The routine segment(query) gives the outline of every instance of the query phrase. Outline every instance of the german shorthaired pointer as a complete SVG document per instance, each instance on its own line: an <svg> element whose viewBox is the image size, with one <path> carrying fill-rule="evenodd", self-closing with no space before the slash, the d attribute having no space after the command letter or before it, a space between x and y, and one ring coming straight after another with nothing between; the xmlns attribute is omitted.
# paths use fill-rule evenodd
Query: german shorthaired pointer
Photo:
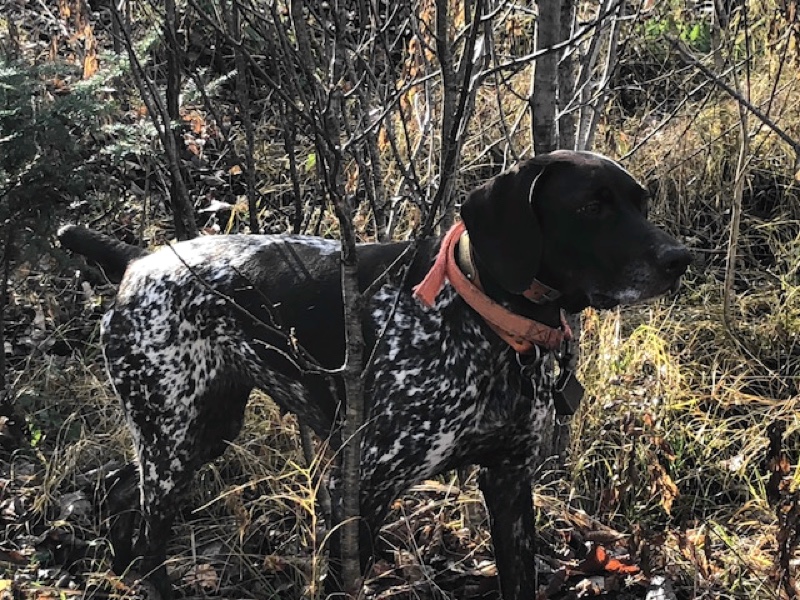
<svg viewBox="0 0 800 600"><path fill-rule="evenodd" d="M675 287L690 261L688 249L646 220L647 193L620 164L596 154L560 151L523 162L473 191L463 203L462 220L444 239L420 241L412 262L366 302L362 317L368 352L375 354L367 379L367 421L362 448L362 516L368 532L377 533L392 500L413 483L464 465L481 465L479 483L489 514L501 590L504 600L529 600L535 596L534 531L531 478L547 451L554 424L553 378L549 360L569 334L562 317L590 306L606 309L660 295ZM250 390L257 386L327 439L336 428L342 391L341 380L302 367L298 346L326 370L341 366L345 352L340 284L340 248L338 242L303 236L210 236L176 244L149 255L81 227L67 226L60 234L61 243L124 275L115 304L102 320L102 339L108 370L132 431L137 457L143 522L134 552L162 594L171 594L163 564L171 522L197 468L221 455L239 431ZM363 244L358 249L360 286L365 290L407 247L409 243ZM330 581L337 563L332 550Z"/></svg>

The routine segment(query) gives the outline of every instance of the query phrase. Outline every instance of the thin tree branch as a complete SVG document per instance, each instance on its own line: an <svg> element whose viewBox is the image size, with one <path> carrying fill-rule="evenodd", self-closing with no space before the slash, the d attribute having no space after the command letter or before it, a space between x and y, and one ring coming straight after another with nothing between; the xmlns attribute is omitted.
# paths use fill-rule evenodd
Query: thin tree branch
<svg viewBox="0 0 800 600"><path fill-rule="evenodd" d="M686 49L681 41L675 38L671 37L668 39L671 45L675 48L686 63L694 67L710 79L712 82L723 90L745 108L792 148L795 152L798 161L800 162L800 143L787 133L758 108L745 98L736 90L724 81L698 60Z"/></svg>
<svg viewBox="0 0 800 600"><path fill-rule="evenodd" d="M112 2L112 14L119 23L131 64L135 82L155 128L159 136L167 156L173 192L172 200L177 237L195 237L198 233L193 211L189 196L180 166L180 158L176 138L172 130L172 121L170 114L152 80L147 76L137 55L127 26L115 5ZM178 205L183 202L183 206Z"/></svg>
<svg viewBox="0 0 800 600"><path fill-rule="evenodd" d="M255 136L251 113L250 90L247 67L247 61L242 51L244 44L244 36L241 24L239 0L232 0L229 16L231 34L236 36L238 42L234 47L234 59L236 67L236 90L242 122L245 134L245 173L247 181L247 194L249 223L251 233L257 234L261 231L258 212L255 165L254 156Z"/></svg>

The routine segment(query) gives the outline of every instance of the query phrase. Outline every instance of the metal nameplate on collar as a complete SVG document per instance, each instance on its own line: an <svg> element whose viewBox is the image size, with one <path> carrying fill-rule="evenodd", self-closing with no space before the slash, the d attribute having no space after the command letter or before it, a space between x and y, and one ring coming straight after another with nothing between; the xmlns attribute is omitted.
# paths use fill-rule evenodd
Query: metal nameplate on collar
<svg viewBox="0 0 800 600"><path fill-rule="evenodd" d="M557 290L541 282L537 279L534 279L529 288L521 294L530 301L539 304L554 301L560 297L561 293Z"/></svg>
<svg viewBox="0 0 800 600"><path fill-rule="evenodd" d="M563 416L569 416L574 415L577 410L584 395L584 389L582 385L575 376L574 371L568 370L564 370L560 375L553 389L553 398L556 414Z"/></svg>

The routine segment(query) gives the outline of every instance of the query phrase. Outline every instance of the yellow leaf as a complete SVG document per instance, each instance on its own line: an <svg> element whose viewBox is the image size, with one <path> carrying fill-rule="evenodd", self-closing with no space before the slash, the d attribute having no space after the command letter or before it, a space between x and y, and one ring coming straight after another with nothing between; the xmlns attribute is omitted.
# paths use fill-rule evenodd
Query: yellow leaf
<svg viewBox="0 0 800 600"><path fill-rule="evenodd" d="M83 66L82 80L83 78L85 80L90 78L98 71L99 67L99 62L95 54L91 53L86 55L84 59Z"/></svg>
<svg viewBox="0 0 800 600"><path fill-rule="evenodd" d="M0 600L13 600L14 596L14 589L13 580L8 579L0 580Z"/></svg>
<svg viewBox="0 0 800 600"><path fill-rule="evenodd" d="M657 463L653 463L650 467L652 482L653 492L660 495L660 504L667 514L671 515L671 508L675 500L679 495L679 491L677 486L661 465Z"/></svg>

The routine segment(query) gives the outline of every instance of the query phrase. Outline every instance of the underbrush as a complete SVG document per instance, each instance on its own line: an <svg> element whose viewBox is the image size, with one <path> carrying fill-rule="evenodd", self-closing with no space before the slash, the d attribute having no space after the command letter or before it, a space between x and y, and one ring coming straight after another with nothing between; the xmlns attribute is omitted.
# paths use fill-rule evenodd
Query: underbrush
<svg viewBox="0 0 800 600"><path fill-rule="evenodd" d="M656 575L670 580L678 598L779 598L791 596L800 557L794 548L800 525L800 346L800 217L795 156L769 129L750 118L751 157L748 163L732 315L723 314L723 276L739 137L737 104L706 81L701 89L693 68L668 73L657 63L632 78L635 88L623 76L598 127L597 149L619 159L652 190L652 218L688 243L696 258L679 296L623 311L584 313L580 373L587 394L573 421L566 467L543 474L536 486L540 571L551 581L566 577L550 596L560 598L620 589L617 598L644 597L643 589ZM9 444L6 417L0 415L0 597L8 590L34 597L75 596L88 589L100 596L134 597L131 578L110 575L109 517L103 506L110 474L132 458L130 439L101 365L96 332L97 290L74 289L73 301L38 271L21 271L13 283L15 302L6 309L6 327L21 326L8 340L15 361L14 406L27 422L27 444ZM314 584L323 570L327 530L320 512L318 472L325 472L331 456L321 452L310 466L301 447L298 424L259 392L250 400L243 432L221 459L202 469L175 527L169 551L169 571L184 596L291 598L319 594ZM421 483L393 503L368 587L370 599L497 597L488 523L471 470ZM458 185L464 193L529 151L528 94L531 71L525 69L481 91L465 146ZM797 78L776 45L755 58L747 92L751 102L795 137L800 117ZM162 207L149 216L129 199L103 203L102 217L153 239L168 237L152 215L166 219ZM566 580L592 547L606 546L640 571ZM282 198L287 189L285 146L270 141L254 158ZM421 219L420 207L401 201L395 236L410 236ZM314 205L307 230L336 237L338 225L333 215ZM240 231L248 219L240 202L219 223L219 231ZM285 228L291 213L264 205L263 221ZM217 143L211 116L191 109L205 137ZM392 161L384 167L387 182L399 181L402 170ZM358 214L360 238L369 239L368 215ZM305 169L302 182L314 191L311 170ZM150 174L150 156L135 171ZM265 125L261 137L269 141L276 135ZM410 118L411 139L422 136ZM664 95L649 85L664 81Z"/></svg>
<svg viewBox="0 0 800 600"><path fill-rule="evenodd" d="M800 399L784 371L796 371L798 360L791 342L798 336L797 289L784 286L764 288L740 298L738 304L744 316L760 305L763 318L743 318L732 328L725 327L715 286L695 285L691 297L626 311L625 315L589 311L585 316L582 343L582 377L587 389L587 399L574 419L570 457L570 506L630 536L631 550L639 555L644 571L667 574L691 597L781 598L778 588L779 538L793 534L776 515L794 501L798 473L785 472L781 488L770 498L775 462L769 451L769 427L779 422L785 429L781 453L792 466L797 464L798 411ZM770 369L768 363L781 363L781 369ZM787 561L793 565L794 547Z"/></svg>
<svg viewBox="0 0 800 600"><path fill-rule="evenodd" d="M735 326L725 327L717 282L704 280L695 268L678 297L623 311L586 311L583 318L580 374L588 393L573 421L566 473L545 474L536 488L542 572L554 573L579 559L582 545L602 542L625 554L642 572L621 588L640 589L647 577L666 576L681 598L778 598L781 549L795 524L784 517L794 507L798 476L798 398L793 378L800 361L793 343L800 329L800 288L781 282L738 296ZM76 589L87 585L124 598L134 593L129 581L108 575L110 549L105 539L109 517L102 509L107 474L130 458L130 441L99 363L95 345L84 350L87 361L44 355L32 362L18 385L17 405L26 412L32 445L4 460L3 516L6 544L15 547L14 565L4 569L9 580L28 572L23 589L56 588L57 574L67 578ZM255 392L248 407L244 432L222 459L202 469L177 525L169 553L169 569L183 594L288 598L317 593L313 585L324 568L326 529L319 510L317 472L324 471L331 456L322 452L310 468L304 458L296 422L263 395ZM369 589L373 598L479 597L496 593L490 535L473 473L465 472L424 483L397 500L386 526ZM769 454L770 425L783 422L781 470ZM777 486L771 479L778 470L782 482ZM796 564L792 545L788 565Z"/></svg>

